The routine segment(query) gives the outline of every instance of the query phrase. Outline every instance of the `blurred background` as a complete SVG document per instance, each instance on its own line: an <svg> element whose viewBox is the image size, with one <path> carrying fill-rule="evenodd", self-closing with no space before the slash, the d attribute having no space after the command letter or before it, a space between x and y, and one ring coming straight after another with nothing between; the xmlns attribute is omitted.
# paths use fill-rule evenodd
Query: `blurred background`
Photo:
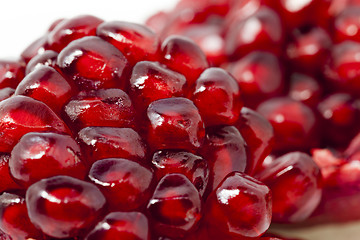
<svg viewBox="0 0 360 240"><path fill-rule="evenodd" d="M90 14L108 21L113 20L121 20L142 23L151 15L160 10L172 9L178 0L111 0L95 1L91 0L87 1L79 0L63 0L59 1L37 0L27 1L19 0L1 1L0 28L0 33L1 37L0 44L0 58L7 58L12 59L17 58L26 47L45 32L52 22L60 18L67 18L83 14Z"/></svg>

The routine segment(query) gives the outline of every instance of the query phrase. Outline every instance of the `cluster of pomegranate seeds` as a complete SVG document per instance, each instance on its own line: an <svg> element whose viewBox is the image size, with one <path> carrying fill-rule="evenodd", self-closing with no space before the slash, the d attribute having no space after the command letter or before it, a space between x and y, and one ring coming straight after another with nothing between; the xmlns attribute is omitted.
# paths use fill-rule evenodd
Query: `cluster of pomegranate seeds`
<svg viewBox="0 0 360 240"><path fill-rule="evenodd" d="M335 220L337 213L342 221L350 210L352 219L360 217L360 213L344 206L344 202L353 206L358 198L360 175L360 129L357 122L360 116L358 56L360 48L356 15L360 6L324 0L300 2L296 0L279 1L257 0L234 1L230 0L181 0L173 11L160 13L149 19L146 26L122 21L107 22L93 16L86 15L54 22L45 34L25 49L18 61L0 61L0 239L71 239L76 240L111 239L170 240L222 239L226 240L247 239L279 240L284 238L268 233L271 223L292 223ZM336 206L341 193L346 198ZM339 210L330 213L331 207Z"/></svg>

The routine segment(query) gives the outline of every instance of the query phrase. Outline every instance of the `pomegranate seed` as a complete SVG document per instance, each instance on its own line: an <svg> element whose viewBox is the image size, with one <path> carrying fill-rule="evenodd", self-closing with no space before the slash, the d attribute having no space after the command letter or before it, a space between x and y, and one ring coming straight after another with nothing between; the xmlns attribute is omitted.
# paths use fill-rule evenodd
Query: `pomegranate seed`
<svg viewBox="0 0 360 240"><path fill-rule="evenodd" d="M234 172L228 175L210 195L206 203L205 210L205 217L208 225L210 226L209 231L214 232L215 236L218 235L226 237L233 237L237 239L256 238L262 235L269 227L271 220L271 194L269 189L267 186L253 178L242 173Z"/></svg>
<svg viewBox="0 0 360 240"><path fill-rule="evenodd" d="M313 77L299 73L293 73L290 78L290 82L289 97L297 101L299 101L311 107L314 107L320 102L323 91L323 90L319 82L316 81Z"/></svg>
<svg viewBox="0 0 360 240"><path fill-rule="evenodd" d="M343 11L335 18L334 27L335 28L334 39L337 42L342 42L348 40L352 40L358 42L360 42L360 21L358 17L360 13L360 5L356 7L349 7L347 8Z"/></svg>
<svg viewBox="0 0 360 240"><path fill-rule="evenodd" d="M81 92L65 105L64 109L65 115L64 117L72 129L75 130L91 126L127 127L134 127L135 121L135 112L131 101L128 95L123 91L119 89L98 89L100 90L84 91Z"/></svg>
<svg viewBox="0 0 360 240"><path fill-rule="evenodd" d="M128 85L126 78L128 77L129 65L128 61L122 53L116 48L114 46L98 37L90 36L73 41L59 53L57 61L58 67L76 83L80 89L93 89L117 87L123 89Z"/></svg>
<svg viewBox="0 0 360 240"><path fill-rule="evenodd" d="M75 86L69 82L59 73L53 68L48 66L39 66L25 77L16 88L15 95L22 95L27 96L40 101L44 103L52 109L55 113L60 114L63 107L68 101L77 91Z"/></svg>
<svg viewBox="0 0 360 240"><path fill-rule="evenodd" d="M64 122L47 106L41 102L25 96L14 96L0 102L0 132L2 136L0 139L0 152L10 153L15 145L25 133L37 131L37 132L52 131L62 133L70 133Z"/></svg>
<svg viewBox="0 0 360 240"><path fill-rule="evenodd" d="M124 158L129 159L140 162L144 162L147 155L147 149L144 142L137 132L130 128L102 127L88 127L80 130L78 134L78 140L81 144L82 150L86 157L85 158L88 165L90 165L97 160L105 158Z"/></svg>
<svg viewBox="0 0 360 240"><path fill-rule="evenodd" d="M0 101L4 100L10 97L15 93L15 89L8 87L4 87L6 88L1 88L0 91Z"/></svg>
<svg viewBox="0 0 360 240"><path fill-rule="evenodd" d="M210 175L209 179L208 190L210 191L214 190L223 179L231 172L235 171L244 172L247 164L246 144L243 138L237 129L233 126L215 126L217 127L207 128L206 131L206 139L203 148L201 149L201 153L208 162L210 170Z"/></svg>
<svg viewBox="0 0 360 240"><path fill-rule="evenodd" d="M105 22L99 25L96 32L98 36L104 39L115 46L117 49L123 53L132 65L135 65L138 61L151 60L155 60L159 57L157 55L159 47L159 40L156 34L151 30L145 26L133 23L128 22L116 21L110 22Z"/></svg>
<svg viewBox="0 0 360 240"><path fill-rule="evenodd" d="M0 60L0 88L11 87L11 88L15 88L22 79L24 76L24 68L20 63L16 61L12 61Z"/></svg>
<svg viewBox="0 0 360 240"><path fill-rule="evenodd" d="M46 35L37 39L24 50L21 54L21 59L20 61L25 64L26 64L34 57L39 54L41 54L45 52L47 47L47 35Z"/></svg>
<svg viewBox="0 0 360 240"><path fill-rule="evenodd" d="M164 40L161 46L161 53L162 59L159 61L164 64L171 69L178 72L182 74L186 77L188 85L192 86L193 84L203 71L208 67L208 63L205 55L202 51L193 41L188 38L176 36L170 36Z"/></svg>
<svg viewBox="0 0 360 240"><path fill-rule="evenodd" d="M149 121L148 126L148 142L151 148L155 150L168 149L183 149L191 151L200 148L205 136L204 124L198 111L193 102L185 98L175 97L173 98L168 98L155 101L150 104L147 110L147 117Z"/></svg>
<svg viewBox="0 0 360 240"><path fill-rule="evenodd" d="M164 176L159 182L148 204L147 209L154 225L154 229L158 235L169 237L183 237L188 233L195 229L201 217L201 201L199 193L195 187L183 174L173 173Z"/></svg>
<svg viewBox="0 0 360 240"><path fill-rule="evenodd" d="M180 173L186 176L193 184L199 192L201 196L203 195L209 180L209 170L208 165L206 160L201 157L188 152L181 151L167 150L162 150L154 153L152 160L153 165L155 168L155 174L158 181L167 174L174 173Z"/></svg>
<svg viewBox="0 0 360 240"><path fill-rule="evenodd" d="M63 20L54 25L52 31L50 26L50 31L47 39L47 43L50 49L59 52L71 42L74 40L87 36L92 36L96 34L96 27L104 21L94 16L84 15L68 19Z"/></svg>
<svg viewBox="0 0 360 240"><path fill-rule="evenodd" d="M239 87L234 78L224 70L220 68L207 68L196 81L195 85L195 89L191 97L194 103L199 110L199 112L206 126L219 125L230 125L236 122L239 116L240 110L242 108L242 104Z"/></svg>
<svg viewBox="0 0 360 240"><path fill-rule="evenodd" d="M24 198L18 195L4 192L0 196L0 227L5 233L9 235L10 239L16 240L25 239L42 239L42 235L40 231L31 223L28 215L26 206ZM0 234L0 239L3 239L1 235Z"/></svg>
<svg viewBox="0 0 360 240"><path fill-rule="evenodd" d="M321 189L321 173L319 168L311 157L305 153L297 152L290 152L276 159L263 170L257 174L257 178L264 183L271 189L273 202L272 208L273 216L273 221L278 222L299 222L309 217L318 205L321 199L322 190Z"/></svg>
<svg viewBox="0 0 360 240"><path fill-rule="evenodd" d="M87 235L86 240L100 240L98 239L107 240L150 240L150 233L148 220L145 215L139 212L112 212L107 215L103 220L99 222L93 230Z"/></svg>
<svg viewBox="0 0 360 240"><path fill-rule="evenodd" d="M137 209L147 202L151 195L153 176L153 172L145 166L143 166L136 162L130 160L119 158L109 158L96 161L92 166L89 173L89 178L103 193L106 198L110 208L119 211L128 211Z"/></svg>
<svg viewBox="0 0 360 240"><path fill-rule="evenodd" d="M26 66L25 73L28 74L38 67L43 65L52 67L56 67L56 65L58 53L54 51L50 50L46 50L41 54L39 54L35 56L30 60Z"/></svg>
<svg viewBox="0 0 360 240"><path fill-rule="evenodd" d="M58 175L67 175L83 179L86 174L86 170L81 158L80 146L70 136L53 133L36 133L32 132L24 135L14 147L11 153L9 164L10 172L13 178L23 186L27 187L41 179Z"/></svg>
<svg viewBox="0 0 360 240"><path fill-rule="evenodd" d="M30 186L26 192L26 204L31 222L43 232L51 237L60 238L69 238L78 236L84 234L82 232L91 226L102 215L106 202L105 198L100 191L95 185L67 176L58 175L54 177L43 179Z"/></svg>
<svg viewBox="0 0 360 240"><path fill-rule="evenodd" d="M0 192L9 191L20 188L20 187L13 179L10 174L9 165L9 163L10 155L6 154L0 154L0 174L1 178L0 187Z"/></svg>

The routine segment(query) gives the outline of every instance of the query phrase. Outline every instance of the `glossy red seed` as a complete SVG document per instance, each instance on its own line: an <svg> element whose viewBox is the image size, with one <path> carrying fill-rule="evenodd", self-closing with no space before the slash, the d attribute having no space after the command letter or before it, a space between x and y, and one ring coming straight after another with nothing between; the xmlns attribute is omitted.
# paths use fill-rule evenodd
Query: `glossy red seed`
<svg viewBox="0 0 360 240"><path fill-rule="evenodd" d="M357 57L360 53L360 43L351 41L346 41L332 47L332 51L331 56L327 65L325 65L325 74L327 78L331 84L335 85L334 89L344 90L359 97L360 85L360 73L359 69L360 63L357 59Z"/></svg>
<svg viewBox="0 0 360 240"><path fill-rule="evenodd" d="M289 97L297 101L303 102L305 104L311 107L315 107L320 101L324 90L319 82L312 77L308 75L306 75L299 73L293 73L290 78L289 94L288 92Z"/></svg>
<svg viewBox="0 0 360 240"><path fill-rule="evenodd" d="M148 142L151 148L155 150L166 149L182 149L190 151L194 151L200 147L204 139L205 134L204 125L198 110L193 103L193 102L185 98L175 97L173 98L168 98L155 101L150 104L147 110L148 126L147 125L148 137Z"/></svg>
<svg viewBox="0 0 360 240"><path fill-rule="evenodd" d="M281 94L285 86L284 74L281 63L278 57L271 53L263 51L254 51L241 59L228 66L227 69L234 77L238 83L246 106L255 107L262 101L268 98Z"/></svg>
<svg viewBox="0 0 360 240"><path fill-rule="evenodd" d="M129 211L137 209L146 203L151 196L153 180L153 172L147 167L131 160L120 158L109 158L96 161L92 166L89 172L89 179L102 191L108 202L110 209L117 211Z"/></svg>
<svg viewBox="0 0 360 240"><path fill-rule="evenodd" d="M145 162L147 154L147 149L145 143L136 131L130 128L102 127L88 127L80 130L78 134L78 141L81 143L82 151L85 155L84 159L89 166L97 160L105 158L124 158L140 162Z"/></svg>
<svg viewBox="0 0 360 240"><path fill-rule="evenodd" d="M171 69L180 73L184 75L187 80L188 86L191 86L203 71L208 67L208 63L205 55L202 51L193 41L188 38L183 37L179 36L168 36L163 42L161 46L161 53L162 59L159 61L164 64Z"/></svg>
<svg viewBox="0 0 360 240"><path fill-rule="evenodd" d="M317 144L319 135L318 132L317 120L312 109L300 102L284 97L278 97L266 101L258 106L257 111L267 119L272 125L274 129L275 138L275 142L273 150L278 151L305 150L309 149Z"/></svg>
<svg viewBox="0 0 360 240"><path fill-rule="evenodd" d="M78 130L90 126L128 127L134 127L135 123L135 111L128 95L123 90L113 88L115 89L103 89L88 91L82 91L64 106L65 120L73 130Z"/></svg>
<svg viewBox="0 0 360 240"><path fill-rule="evenodd" d="M0 187L0 192L9 191L17 189L21 188L20 187L13 179L10 174L9 167L9 163L10 155L8 154L0 154L0 174L1 178Z"/></svg>
<svg viewBox="0 0 360 240"><path fill-rule="evenodd" d="M47 39L47 43L50 49L59 52L71 42L77 39L87 36L92 36L96 34L96 27L104 21L94 16L86 15L82 15L72 18L63 20L58 23L54 27L49 33Z"/></svg>
<svg viewBox="0 0 360 240"><path fill-rule="evenodd" d="M41 102L25 96L14 96L0 102L0 135L2 136L0 139L0 152L5 152L10 153L12 149L21 137L28 132L39 132L50 131L62 133L70 133L64 122L47 106Z"/></svg>
<svg viewBox="0 0 360 240"><path fill-rule="evenodd" d="M0 229L10 236L12 240L35 239L43 239L41 231L36 228L30 221L27 210L24 198L18 195L4 192L0 196ZM3 239L1 235L0 234L0 239Z"/></svg>
<svg viewBox="0 0 360 240"><path fill-rule="evenodd" d="M257 174L257 178L266 184L271 189L273 198L273 222L299 222L308 218L318 205L321 199L322 192L321 183L321 176L320 169L309 155L299 152L290 152L276 159L262 171Z"/></svg>
<svg viewBox="0 0 360 240"><path fill-rule="evenodd" d="M239 116L240 110L243 105L240 94L240 89L235 79L231 75L221 68L207 68L196 81L195 85L195 89L191 97L192 100L198 109L201 116L206 126L221 125L230 125L236 122Z"/></svg>
<svg viewBox="0 0 360 240"><path fill-rule="evenodd" d="M157 62L141 61L134 66L130 80L130 95L133 100L136 107L139 111L145 111L149 104L154 101L160 99L174 97L180 97L184 96L187 85L185 76L177 72L171 70L162 65Z"/></svg>
<svg viewBox="0 0 360 240"><path fill-rule="evenodd" d="M97 187L90 183L67 176L59 176L43 179L29 187L26 193L26 204L31 222L40 229L44 233L51 237L58 238L68 238L80 236L92 225L100 218L104 210L106 202L105 198Z"/></svg>
<svg viewBox="0 0 360 240"><path fill-rule="evenodd" d="M11 88L15 88L22 79L24 76L24 66L20 63L16 61L6 60L0 60L0 88L11 87Z"/></svg>
<svg viewBox="0 0 360 240"><path fill-rule="evenodd" d="M60 69L66 74L82 89L92 89L109 88L114 87L124 89L128 84L127 80L129 68L129 64L128 61L122 53L112 45L99 37L89 36L73 41L59 53L57 63Z"/></svg>
<svg viewBox="0 0 360 240"><path fill-rule="evenodd" d="M210 174L208 188L208 192L213 191L226 176L230 173L234 171L244 172L246 168L248 159L247 158L246 148L246 144L243 138L237 129L233 126L214 126L216 127L206 128L206 139L203 147L200 151L201 153L207 161L210 169Z"/></svg>
<svg viewBox="0 0 360 240"><path fill-rule="evenodd" d="M330 50L332 43L331 39L329 35L324 29L320 28L310 28L305 31L301 31L295 32L293 41L288 44L286 51L287 56L290 60L293 68L300 70L304 72L313 72L317 73L322 67L329 56Z"/></svg>
<svg viewBox="0 0 360 240"><path fill-rule="evenodd" d="M148 220L145 215L139 212L112 212L107 215L103 220L99 222L96 226L87 236L84 240L100 240L98 239L107 240L150 240L150 232Z"/></svg>
<svg viewBox="0 0 360 240"><path fill-rule="evenodd" d="M191 153L182 151L165 150L155 152L152 159L152 163L155 169L155 175L158 181L167 174L172 173L180 173L186 176L193 184L199 192L201 196L203 195L207 186L209 178L209 170L207 161L200 156L195 155Z"/></svg>
<svg viewBox="0 0 360 240"><path fill-rule="evenodd" d="M76 87L65 79L64 77L53 68L48 66L39 66L22 80L16 88L15 95L22 95L27 96L40 101L44 103L54 111L55 113L60 114L63 107L68 101L77 91Z"/></svg>
<svg viewBox="0 0 360 240"><path fill-rule="evenodd" d="M244 19L240 19L232 24L227 31L225 38L225 50L228 56L229 56L233 59L237 59L255 50L267 50L276 53L278 53L284 40L283 33L283 28L278 14L271 9L263 6L256 11L255 13Z"/></svg>
<svg viewBox="0 0 360 240"><path fill-rule="evenodd" d="M46 50L41 54L39 54L35 56L30 60L26 66L25 73L28 74L38 67L43 65L52 67L56 67L56 65L58 53L54 51L50 50Z"/></svg>
<svg viewBox="0 0 360 240"><path fill-rule="evenodd" d="M79 145L70 136L53 133L36 133L32 132L24 135L14 147L11 153L9 164L10 172L13 178L23 186L27 187L36 182L42 179L58 175L66 175L82 179L86 176L86 171L85 166L82 162L82 158Z"/></svg>
<svg viewBox="0 0 360 240"><path fill-rule="evenodd" d="M270 189L265 185L259 181L245 174L237 172L233 172L226 177L220 184L218 188L214 190L207 200L205 208L205 218L209 228L210 234L212 231L216 235L227 237L234 237L234 239L239 239L256 238L260 236L269 228L271 220L271 196Z"/></svg>
<svg viewBox="0 0 360 240"><path fill-rule="evenodd" d="M201 217L201 201L199 193L193 184L182 174L173 173L164 176L159 182L147 207L148 212L152 221L155 232L160 236L173 237L182 237L194 230Z"/></svg>
<svg viewBox="0 0 360 240"><path fill-rule="evenodd" d="M348 7L337 16L336 16L334 24L335 31L334 36L334 38L336 42L340 42L348 40L351 40L359 42L360 40L360 21L358 17L360 13L360 6L356 7Z"/></svg>
<svg viewBox="0 0 360 240"><path fill-rule="evenodd" d="M143 25L128 22L120 21L112 21L110 22L105 22L99 25L96 32L98 36L104 39L115 46L119 51L123 53L132 65L134 65L139 61L150 60L155 60L159 57L157 55L159 47L159 40L157 35L150 29Z"/></svg>
<svg viewBox="0 0 360 240"><path fill-rule="evenodd" d="M272 126L270 122L265 119L265 118L255 111L245 107L243 107L240 113L239 119L235 126L237 127L241 135L244 139L246 143L246 150L248 154L248 159L246 169L246 173L251 175L260 168L262 164L265 159L271 152L273 147L274 141L274 131Z"/></svg>

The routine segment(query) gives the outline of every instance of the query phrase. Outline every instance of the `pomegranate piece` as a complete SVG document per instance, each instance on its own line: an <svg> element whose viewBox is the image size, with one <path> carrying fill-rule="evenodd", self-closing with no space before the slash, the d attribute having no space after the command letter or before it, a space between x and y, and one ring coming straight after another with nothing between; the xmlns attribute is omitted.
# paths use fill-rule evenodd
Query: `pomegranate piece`
<svg viewBox="0 0 360 240"><path fill-rule="evenodd" d="M246 150L248 154L248 159L246 169L246 173L252 175L256 170L260 169L265 159L271 152L273 147L274 141L274 131L272 125L265 118L255 111L245 107L244 106L241 110L239 119L235 126L237 127L241 135L244 139L246 143Z"/></svg>
<svg viewBox="0 0 360 240"><path fill-rule="evenodd" d="M345 41L341 43L336 45L332 49L331 56L329 60L327 65L325 65L325 74L330 83L336 86L333 87L339 90L343 90L356 96L359 96L360 86L360 73L359 69L360 63L357 59L357 57L360 53L360 43L351 41Z"/></svg>
<svg viewBox="0 0 360 240"><path fill-rule="evenodd" d="M27 96L40 101L44 103L52 109L56 113L59 115L63 107L68 101L77 91L75 86L67 81L64 77L53 68L48 66L39 66L33 71L24 78L16 88L15 95L22 95Z"/></svg>
<svg viewBox="0 0 360 240"><path fill-rule="evenodd" d="M145 111L150 103L156 100L165 98L176 97L182 97L185 95L186 85L186 80L185 76L177 72L171 70L162 65L157 62L141 61L134 66L130 80L130 95L133 100L136 107L141 111Z"/></svg>
<svg viewBox="0 0 360 240"><path fill-rule="evenodd" d="M276 53L280 52L281 46L284 41L283 28L278 14L268 7L262 6L255 13L244 19L240 19L232 24L227 30L225 38L225 50L228 56L232 59L238 59L242 56L256 50L265 50Z"/></svg>
<svg viewBox="0 0 360 240"><path fill-rule="evenodd" d="M321 115L323 119L324 129L323 134L324 142L332 146L336 146L337 148L346 147L350 141L360 129L357 125L357 122L360 117L360 108L356 107L354 98L350 94L342 93L335 93L328 96L324 99L318 104L318 110Z"/></svg>
<svg viewBox="0 0 360 240"><path fill-rule="evenodd" d="M37 39L33 42L22 52L20 57L20 61L22 64L26 64L35 56L39 54L41 54L45 52L47 47L47 35L45 35Z"/></svg>
<svg viewBox="0 0 360 240"><path fill-rule="evenodd" d="M56 65L58 53L54 51L50 50L46 50L41 54L39 54L33 57L28 63L25 70L26 75L33 71L35 69L41 66L46 65L44 66L56 67Z"/></svg>
<svg viewBox="0 0 360 240"><path fill-rule="evenodd" d="M96 33L96 27L104 21L94 16L88 15L83 15L79 16L69 19L64 19L50 27L49 32L47 39L47 44L49 49L59 52L71 42L77 39L87 36L94 36Z"/></svg>
<svg viewBox="0 0 360 240"><path fill-rule="evenodd" d="M58 175L54 177L43 179L35 183L28 188L26 192L26 204L31 222L44 233L51 237L60 238L69 238L83 235L85 230L95 223L100 218L103 213L106 202L105 198L96 186L87 182L67 176Z"/></svg>
<svg viewBox="0 0 360 240"><path fill-rule="evenodd" d="M42 179L58 175L66 175L82 179L86 176L86 171L85 166L82 162L80 148L76 141L69 136L55 133L37 133L31 132L24 135L17 144L13 148L9 162L10 173L17 182L23 186L27 187L36 182Z"/></svg>
<svg viewBox="0 0 360 240"><path fill-rule="evenodd" d="M135 123L135 111L128 95L120 89L98 89L100 90L82 91L64 106L64 119L73 130L81 129L90 126L126 127L134 127Z"/></svg>
<svg viewBox="0 0 360 240"><path fill-rule="evenodd" d="M198 109L206 126L221 125L230 125L236 122L239 116L240 111L243 105L241 100L239 87L235 79L231 75L221 68L207 68L196 81L195 85L195 89L191 97L192 100Z"/></svg>
<svg viewBox="0 0 360 240"><path fill-rule="evenodd" d="M186 77L188 86L192 86L193 84L200 75L208 66L207 58L200 48L193 41L188 38L179 36L168 36L163 42L161 46L161 57L160 62L164 64L171 69L182 74Z"/></svg>
<svg viewBox="0 0 360 240"><path fill-rule="evenodd" d="M201 147L205 134L204 125L198 110L193 103L193 102L188 99L179 97L174 97L172 98L161 99L151 103L147 109L148 127L147 125L148 135L148 142L151 148L155 150L168 149L182 149L192 151Z"/></svg>
<svg viewBox="0 0 360 240"><path fill-rule="evenodd" d="M4 60L0 60L0 88L10 87L15 89L19 82L23 79L24 75L24 68L20 63L16 61Z"/></svg>
<svg viewBox="0 0 360 240"><path fill-rule="evenodd" d="M318 205L321 199L322 192L321 181L321 174L320 169L310 156L301 152L290 152L276 159L264 169L257 174L256 178L263 182L271 189L273 202L272 209L273 214L271 219L275 222L299 222L304 220L309 217Z"/></svg>
<svg viewBox="0 0 360 240"><path fill-rule="evenodd" d="M207 161L201 157L188 152L171 150L162 150L154 153L152 160L152 163L155 169L155 175L158 181L167 174L174 173L180 173L186 176L193 184L197 189L202 197L207 186L209 178L209 170Z"/></svg>
<svg viewBox="0 0 360 240"><path fill-rule="evenodd" d="M145 144L142 139L136 131L130 128L102 127L88 127L80 130L78 134L78 140L81 144L82 150L85 155L86 162L89 166L97 160L105 158L124 158L129 159L140 162L145 162L147 154L147 149Z"/></svg>
<svg viewBox="0 0 360 240"><path fill-rule="evenodd" d="M123 53L132 65L140 61L147 60L155 60L159 57L157 55L160 43L157 35L150 29L143 25L128 22L120 21L114 21L110 22L105 22L99 25L96 32L98 36L102 38L110 43L116 47L119 51Z"/></svg>
<svg viewBox="0 0 360 240"><path fill-rule="evenodd" d="M0 174L1 178L0 187L0 192L9 191L14 190L20 188L20 187L13 179L10 174L9 165L9 163L10 155L6 154L0 154Z"/></svg>
<svg viewBox="0 0 360 240"><path fill-rule="evenodd" d="M203 147L200 151L209 164L210 172L209 182L208 187L209 192L213 191L226 176L230 173L234 171L244 172L247 165L246 143L236 127L232 126L214 126L216 127L206 128L206 139Z"/></svg>
<svg viewBox="0 0 360 240"><path fill-rule="evenodd" d="M310 28L303 31L299 31L295 32L293 41L288 44L286 50L287 56L290 60L293 68L299 69L304 72L313 72L317 73L322 67L329 56L330 52L330 48L332 44L330 37L324 29L320 28Z"/></svg>
<svg viewBox="0 0 360 240"><path fill-rule="evenodd" d="M125 56L115 47L113 45L98 37L90 36L73 41L59 53L57 61L58 67L74 81L80 89L85 89L87 90L105 88L118 88L125 89L128 84L127 79L129 72L129 63Z"/></svg>
<svg viewBox="0 0 360 240"><path fill-rule="evenodd" d="M0 196L0 229L5 232L5 234L9 235L10 239L14 240L31 239L43 239L42 236L43 235L30 221L27 211L25 200L24 198L18 195L10 193L4 192ZM1 233L0 235L0 239L3 239ZM4 238L5 240L8 238Z"/></svg>
<svg viewBox="0 0 360 240"><path fill-rule="evenodd" d="M112 212L107 215L103 220L99 222L96 226L87 236L84 240L100 240L98 239L107 240L150 240L150 236L149 225L148 220L145 215L139 212Z"/></svg>
<svg viewBox="0 0 360 240"><path fill-rule="evenodd" d="M9 87L5 87L5 88L0 89L0 101L4 100L10 97L15 93L15 89Z"/></svg>
<svg viewBox="0 0 360 240"><path fill-rule="evenodd" d="M238 83L246 106L255 107L261 102L268 98L276 96L282 93L285 85L284 76L281 63L278 57L269 52L261 51L253 51L239 60L231 64L226 69L234 76Z"/></svg>
<svg viewBox="0 0 360 240"><path fill-rule="evenodd" d="M41 102L25 96L14 96L0 102L0 135L2 136L0 139L0 152L10 153L17 142L23 135L29 132L40 132L49 131L69 134L69 130L63 121L47 106Z"/></svg>
<svg viewBox="0 0 360 240"><path fill-rule="evenodd" d="M358 42L360 42L360 21L358 17L360 13L360 3L359 6L353 7L355 6L348 7L337 16L336 16L334 24L335 31L334 36L334 40L337 42L342 42L348 40L352 40Z"/></svg>
<svg viewBox="0 0 360 240"><path fill-rule="evenodd" d="M258 106L257 111L267 119L272 125L274 129L275 139L273 150L276 151L307 150L318 144L318 131L317 120L314 113L311 108L302 103L286 97L279 97L267 100Z"/></svg>
<svg viewBox="0 0 360 240"><path fill-rule="evenodd" d="M196 188L183 174L173 173L164 176L159 182L148 204L147 209L153 224L154 229L157 234L161 236L178 238L183 237L195 229L201 217L201 198Z"/></svg>
<svg viewBox="0 0 360 240"><path fill-rule="evenodd" d="M211 194L207 200L205 207L205 217L206 221L209 226L208 230L218 236L223 236L222 239L243 239L260 237L270 226L272 213L271 208L271 193L268 187L259 181L245 174L238 172L234 172L229 174Z"/></svg>
<svg viewBox="0 0 360 240"><path fill-rule="evenodd" d="M290 78L290 84L288 96L293 99L297 101L299 101L311 107L316 107L316 105L320 102L323 91L322 87L319 82L316 81L313 77L299 73L293 73Z"/></svg>
<svg viewBox="0 0 360 240"><path fill-rule="evenodd" d="M88 177L103 193L107 200L110 209L117 211L129 211L137 209L146 203L151 196L152 185L153 181L153 172L148 168L139 164L139 163L126 159L120 158L109 158L96 161L90 169Z"/></svg>

